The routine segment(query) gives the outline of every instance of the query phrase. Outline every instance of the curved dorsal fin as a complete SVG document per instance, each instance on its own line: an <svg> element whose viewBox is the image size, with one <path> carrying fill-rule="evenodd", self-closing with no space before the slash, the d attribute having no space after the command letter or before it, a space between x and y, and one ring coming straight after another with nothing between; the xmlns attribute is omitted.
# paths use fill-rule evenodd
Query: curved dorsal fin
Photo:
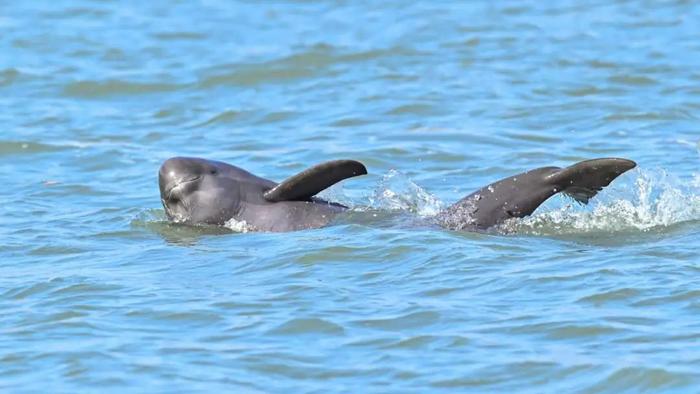
<svg viewBox="0 0 700 394"><path fill-rule="evenodd" d="M271 189L264 193L264 198L271 202L298 200L307 200L323 190L342 180L352 177L367 174L367 170L363 164L359 162L351 160L337 160L322 163L307 169L293 176L288 178Z"/></svg>
<svg viewBox="0 0 700 394"><path fill-rule="evenodd" d="M559 190L583 204L587 204L589 200L621 174L635 167L636 163L630 160L618 158L602 158L583 161L563 169L547 177L548 181L559 187Z"/></svg>

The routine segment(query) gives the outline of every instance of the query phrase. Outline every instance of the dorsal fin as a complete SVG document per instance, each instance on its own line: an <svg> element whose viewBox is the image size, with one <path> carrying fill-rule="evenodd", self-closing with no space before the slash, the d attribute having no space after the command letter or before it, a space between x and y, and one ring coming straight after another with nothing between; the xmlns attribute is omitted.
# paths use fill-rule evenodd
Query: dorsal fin
<svg viewBox="0 0 700 394"><path fill-rule="evenodd" d="M561 170L547 177L548 181L557 186L559 190L584 205L604 187L609 185L613 180L623 173L635 167L636 163L630 160L615 158L603 158L583 161Z"/></svg>
<svg viewBox="0 0 700 394"><path fill-rule="evenodd" d="M276 186L264 193L264 198L271 202L299 200L308 200L315 195L325 189L342 180L352 177L367 174L367 170L363 164L359 162L351 160L337 160L322 163L307 169L283 181Z"/></svg>

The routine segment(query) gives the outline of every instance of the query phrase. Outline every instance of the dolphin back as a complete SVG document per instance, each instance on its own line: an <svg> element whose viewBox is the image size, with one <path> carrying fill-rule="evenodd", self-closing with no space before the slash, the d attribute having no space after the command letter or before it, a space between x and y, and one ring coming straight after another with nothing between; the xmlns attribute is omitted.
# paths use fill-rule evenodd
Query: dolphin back
<svg viewBox="0 0 700 394"><path fill-rule="evenodd" d="M633 161L616 158L602 158L583 161L562 169L558 167L543 167L505 178L480 189L464 198L440 213L437 218L439 223L445 227L457 230L484 229L497 225L510 218L519 218L531 215L542 203L555 194L562 192L579 202L585 204L601 190L620 175L636 166Z"/></svg>

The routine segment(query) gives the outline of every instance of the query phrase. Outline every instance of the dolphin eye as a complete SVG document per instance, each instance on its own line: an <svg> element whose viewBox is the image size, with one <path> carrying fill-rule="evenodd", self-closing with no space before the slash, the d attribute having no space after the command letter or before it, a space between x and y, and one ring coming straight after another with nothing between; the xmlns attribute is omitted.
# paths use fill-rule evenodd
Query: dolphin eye
<svg viewBox="0 0 700 394"><path fill-rule="evenodd" d="M209 173L213 175L217 174L218 171L216 169L212 169L208 172L211 172Z"/></svg>

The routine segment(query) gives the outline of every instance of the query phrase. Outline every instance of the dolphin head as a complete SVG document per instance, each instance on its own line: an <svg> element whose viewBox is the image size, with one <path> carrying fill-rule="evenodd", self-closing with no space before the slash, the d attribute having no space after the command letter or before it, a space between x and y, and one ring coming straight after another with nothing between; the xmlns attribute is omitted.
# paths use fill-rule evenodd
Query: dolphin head
<svg viewBox="0 0 700 394"><path fill-rule="evenodd" d="M161 200L168 218L176 222L189 223L223 224L228 220L236 216L240 210L241 202L240 184L250 174L236 167L220 162L197 158L176 157L166 160L159 169L159 184Z"/></svg>
<svg viewBox="0 0 700 394"><path fill-rule="evenodd" d="M336 213L340 213L348 207L315 197L317 193L344 179L368 173L361 163L351 160L335 160L313 166L285 180L279 184L267 179L256 176L242 169L226 163L199 158L175 157L165 161L159 171L159 183L161 199L169 220L189 224L201 224L224 225L232 219L258 231L288 231L325 226Z"/></svg>

